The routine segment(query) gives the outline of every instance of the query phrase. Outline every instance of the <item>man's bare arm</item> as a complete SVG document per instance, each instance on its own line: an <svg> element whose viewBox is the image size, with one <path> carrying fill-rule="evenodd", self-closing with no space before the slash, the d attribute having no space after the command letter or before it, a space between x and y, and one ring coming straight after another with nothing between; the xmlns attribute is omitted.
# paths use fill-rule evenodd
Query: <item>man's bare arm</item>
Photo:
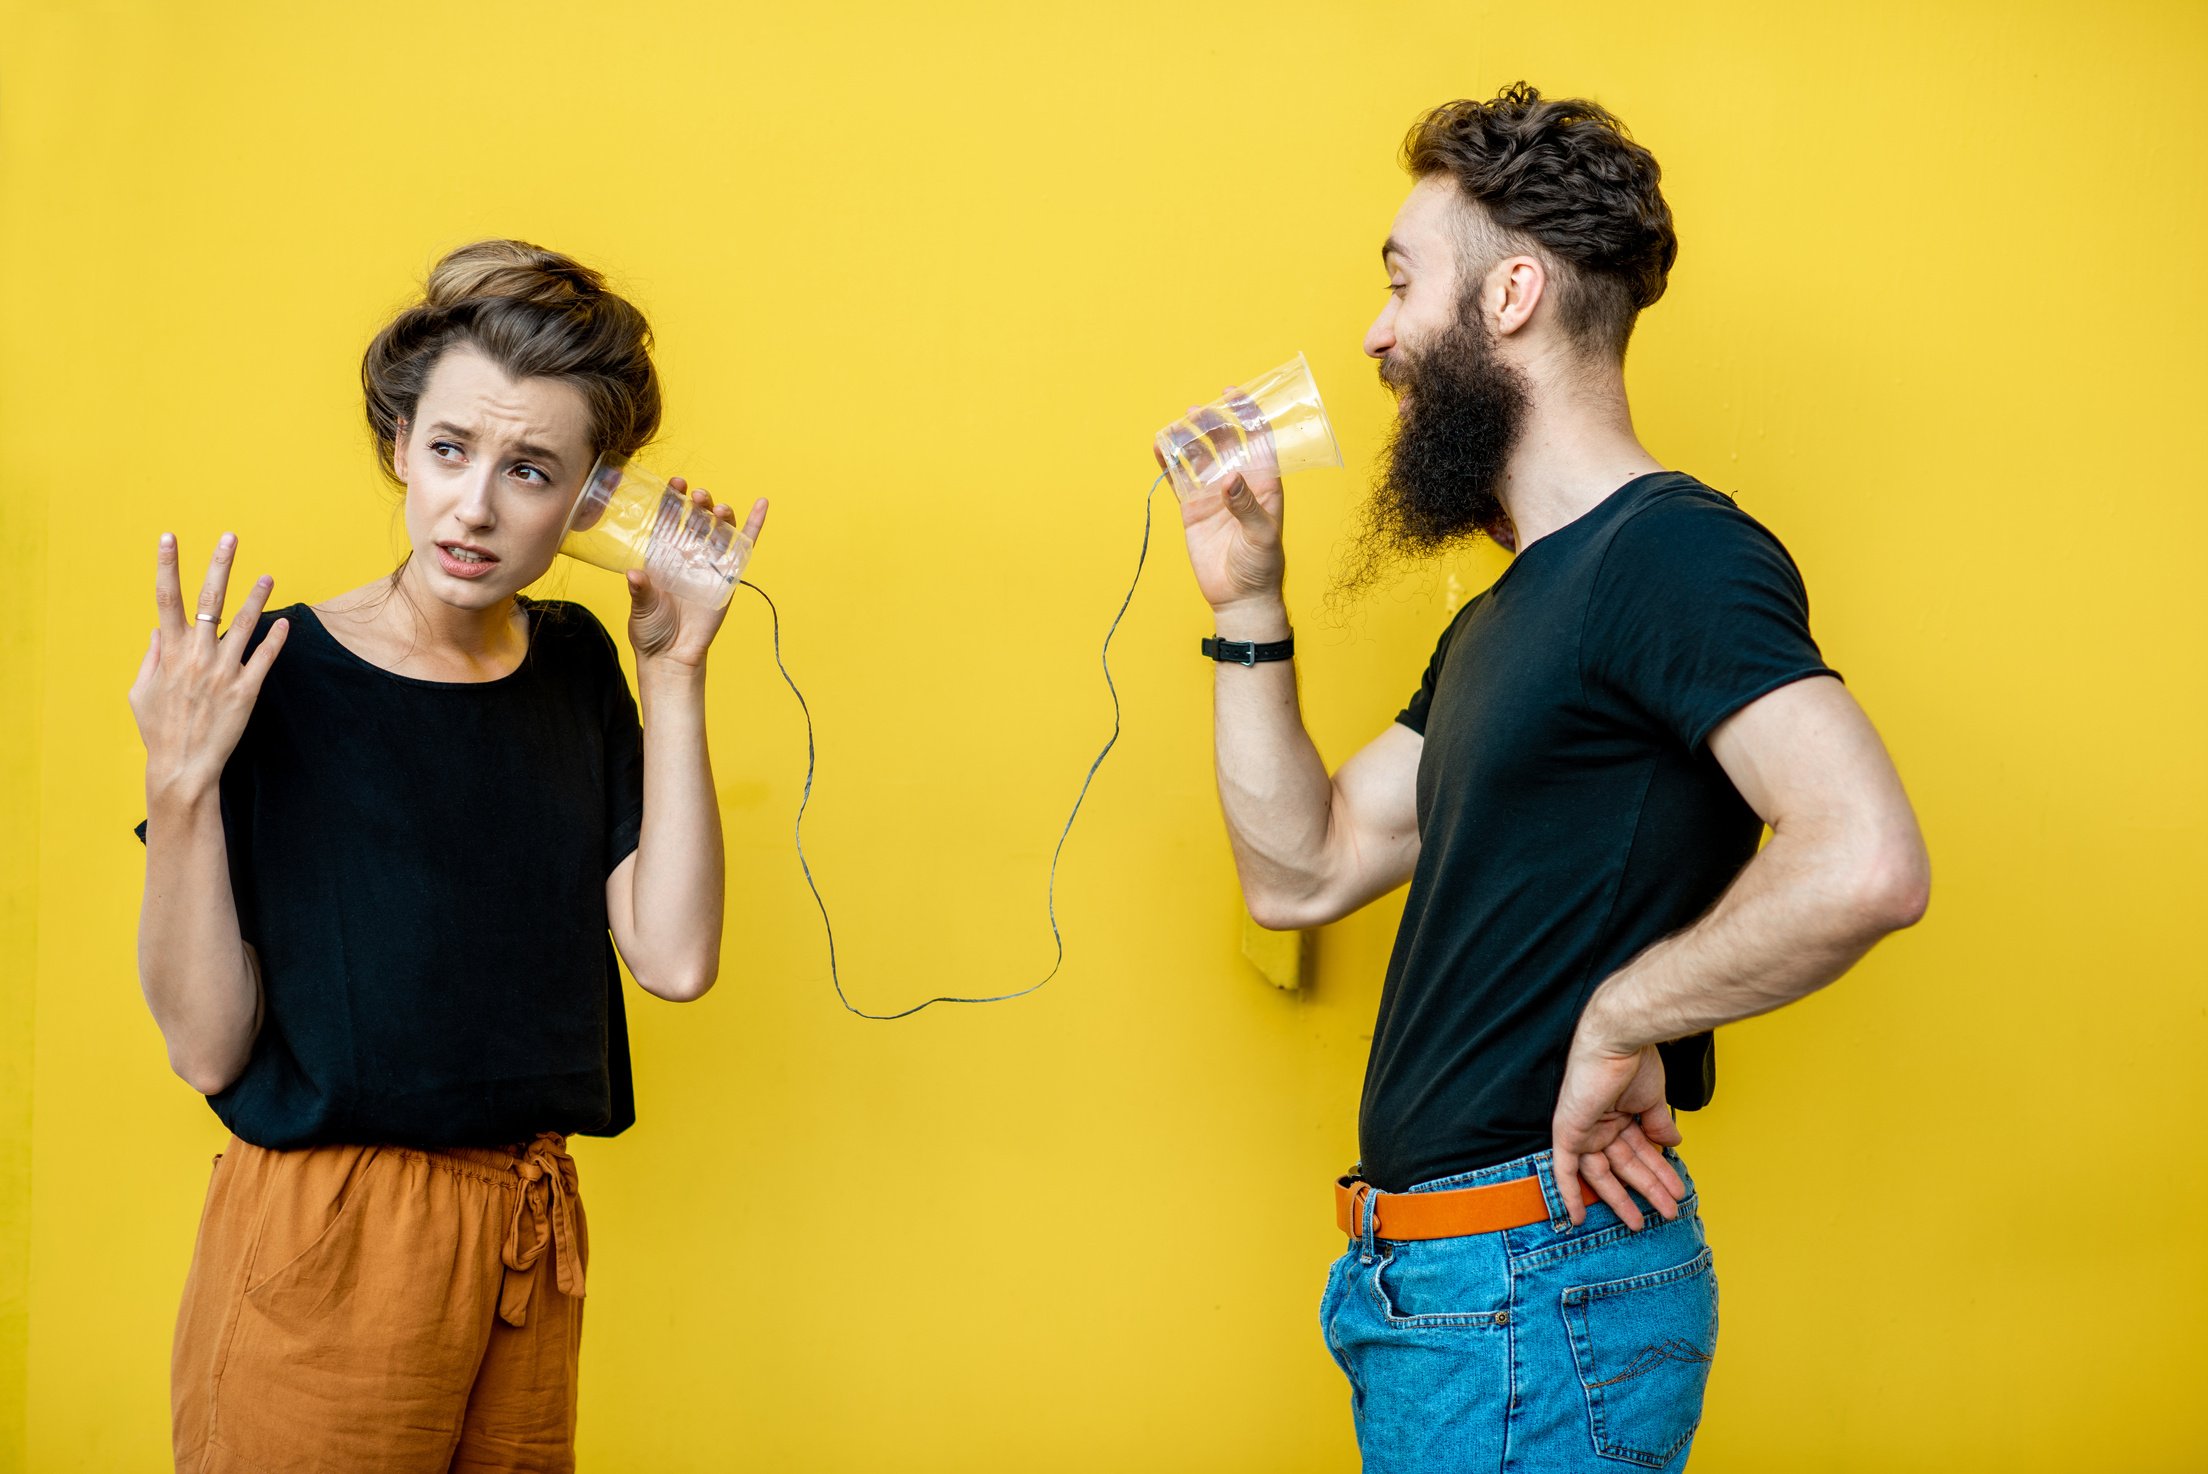
<svg viewBox="0 0 2208 1474"><path fill-rule="evenodd" d="M1820 676L1782 688L1737 713L1711 735L1711 750L1748 803L1772 827L1769 841L1702 922L1649 948L1594 993L1582 1021L1582 1031L1612 1048L1626 1049L1682 1037L1784 1006L1835 980L1885 936L1920 920L1929 900L1930 859L1900 780L1873 726L1838 680Z"/></svg>
<svg viewBox="0 0 2208 1474"><path fill-rule="evenodd" d="M1424 738L1406 727L1392 724L1330 777L1301 717L1292 663L1268 662L1248 667L1221 663L1215 677L1215 747L1218 788L1245 899L1254 919L1273 930L1304 929L1332 922L1408 881L1419 853L1414 790ZM1282 488L1276 480L1205 491L1182 507L1184 526L1200 587L1213 607L1215 633L1228 640L1271 644L1289 637L1289 622L1281 591Z"/></svg>
<svg viewBox="0 0 2208 1474"><path fill-rule="evenodd" d="M1575 1032L1555 1120L1559 1187L1577 1219L1581 1193L1566 1158L1591 1163L1587 1182L1631 1224L1640 1218L1601 1156L1633 1124L1658 1143L1677 1140L1662 1099L1662 1070L1649 1071L1654 1045L1781 1007L1837 979L1883 937L1920 920L1930 899L1930 859L1898 775L1869 720L1836 678L1818 677L1793 683L1749 705L1715 729L1710 749L1745 799L1772 829L1770 839L1709 912L1694 925L1651 946L1594 991Z"/></svg>

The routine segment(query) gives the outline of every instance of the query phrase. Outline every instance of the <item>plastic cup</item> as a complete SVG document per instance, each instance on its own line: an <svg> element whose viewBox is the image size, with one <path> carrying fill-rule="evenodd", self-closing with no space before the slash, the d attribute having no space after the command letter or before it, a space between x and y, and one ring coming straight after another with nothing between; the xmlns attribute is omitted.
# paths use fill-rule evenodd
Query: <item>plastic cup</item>
<svg viewBox="0 0 2208 1474"><path fill-rule="evenodd" d="M1239 475L1275 479L1291 472L1345 464L1306 360L1302 353L1239 387L1230 386L1221 397L1162 428L1154 442L1178 495L1184 502L1207 488L1223 487Z"/></svg>
<svg viewBox="0 0 2208 1474"><path fill-rule="evenodd" d="M610 453L599 457L579 492L558 552L616 573L643 567L656 586L682 599L715 608L725 607L753 551L753 541L735 526L692 502L687 493L670 490L664 479L628 459Z"/></svg>

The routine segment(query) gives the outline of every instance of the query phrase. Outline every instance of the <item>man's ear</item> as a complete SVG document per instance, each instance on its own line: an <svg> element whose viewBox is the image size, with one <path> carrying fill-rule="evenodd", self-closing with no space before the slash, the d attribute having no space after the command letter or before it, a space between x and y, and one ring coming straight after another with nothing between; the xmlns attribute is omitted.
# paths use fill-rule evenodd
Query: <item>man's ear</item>
<svg viewBox="0 0 2208 1474"><path fill-rule="evenodd" d="M1494 307L1493 327L1497 337L1510 335L1526 326L1545 294L1546 266L1535 256L1522 254L1503 258L1490 273L1488 288Z"/></svg>
<svg viewBox="0 0 2208 1474"><path fill-rule="evenodd" d="M402 485L407 484L406 453L409 428L409 422L403 417L396 421L393 440L392 463L393 474Z"/></svg>

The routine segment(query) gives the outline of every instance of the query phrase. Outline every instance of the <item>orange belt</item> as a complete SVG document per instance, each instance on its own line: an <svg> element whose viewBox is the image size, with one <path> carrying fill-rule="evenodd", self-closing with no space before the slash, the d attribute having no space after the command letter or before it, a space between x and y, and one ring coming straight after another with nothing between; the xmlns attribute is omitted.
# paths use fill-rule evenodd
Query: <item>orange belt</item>
<svg viewBox="0 0 2208 1474"><path fill-rule="evenodd" d="M1423 1240L1486 1233L1548 1221L1551 1214L1538 1177L1531 1176L1495 1184L1426 1193L1388 1193L1375 1190L1369 1183L1345 1177L1335 1183L1336 1222L1346 1236L1362 1236L1366 1198L1374 1202L1374 1238L1394 1241Z"/></svg>

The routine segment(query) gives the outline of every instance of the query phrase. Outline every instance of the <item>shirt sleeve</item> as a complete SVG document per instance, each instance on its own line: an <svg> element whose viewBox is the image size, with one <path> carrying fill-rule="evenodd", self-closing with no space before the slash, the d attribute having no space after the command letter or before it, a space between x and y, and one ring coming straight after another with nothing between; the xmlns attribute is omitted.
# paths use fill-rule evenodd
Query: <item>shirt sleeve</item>
<svg viewBox="0 0 2208 1474"><path fill-rule="evenodd" d="M1485 593L1475 596L1457 615L1445 629L1439 639L1422 679L1421 685L1395 719L1396 723L1424 736L1428 715L1451 644L1458 629Z"/></svg>
<svg viewBox="0 0 2208 1474"><path fill-rule="evenodd" d="M1798 569L1780 541L1751 516L1714 496L1672 497L1653 503L1619 527L1597 576L1582 638L1581 661L1590 694L1606 693L1649 716L1691 751L1699 751L1717 725L1763 695L1804 678L1839 674L1825 663L1810 631L1807 592Z"/></svg>

